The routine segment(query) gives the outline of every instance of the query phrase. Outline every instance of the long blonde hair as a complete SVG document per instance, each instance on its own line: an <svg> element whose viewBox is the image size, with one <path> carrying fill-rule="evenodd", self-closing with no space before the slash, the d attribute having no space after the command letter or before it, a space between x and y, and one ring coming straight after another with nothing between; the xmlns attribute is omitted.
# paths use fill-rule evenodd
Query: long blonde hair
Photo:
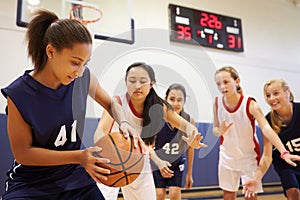
<svg viewBox="0 0 300 200"><path fill-rule="evenodd" d="M267 81L264 85L264 95L266 99L266 91L269 86L274 83L278 83L280 84L282 89L285 91L290 91L290 98L289 97L290 102L292 102L294 101L294 97L291 91L290 90L290 88L285 80L281 79L274 79ZM271 109L270 113L271 125L273 129L277 134L280 132L281 128L286 126L282 121L279 116L277 112L272 109Z"/></svg>
<svg viewBox="0 0 300 200"><path fill-rule="evenodd" d="M225 66L221 68L216 71L215 74L216 75L221 72L223 71L228 72L230 73L231 77L235 80L237 80L239 78L239 74L238 74L237 70L230 66ZM236 89L238 90L236 91L240 94L243 94L243 91L240 85L241 84L239 84Z"/></svg>

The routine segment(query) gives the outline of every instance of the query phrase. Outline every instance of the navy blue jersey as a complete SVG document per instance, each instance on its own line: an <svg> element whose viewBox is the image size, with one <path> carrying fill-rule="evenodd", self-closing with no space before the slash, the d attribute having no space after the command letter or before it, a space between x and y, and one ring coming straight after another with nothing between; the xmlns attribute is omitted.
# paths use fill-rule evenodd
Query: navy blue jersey
<svg viewBox="0 0 300 200"><path fill-rule="evenodd" d="M293 115L291 120L289 124L288 123L285 127L281 127L281 130L278 135L282 142L285 146L288 151L292 154L299 155L300 157L300 103L293 103ZM278 172L284 169L291 169L300 172L300 162L298 161L294 161L297 163L297 167L294 167L285 162L284 160L280 158L280 154L278 150L274 148L273 153L273 161L274 167ZM266 117L271 126L271 122L270 117L270 113L268 113Z"/></svg>
<svg viewBox="0 0 300 200"><path fill-rule="evenodd" d="M89 91L90 75L89 69L86 68L82 77L76 79L68 85L62 85L57 89L52 89L45 86L38 82L29 75L30 71L26 71L25 74L17 79L6 88L0 89L5 97L9 97L14 102L22 117L32 130L32 146L55 150L78 150L81 146L81 142L84 126L86 107L87 96ZM82 166L73 164L56 166L25 166L15 162L12 169L7 173L8 177L5 197L36 196L44 195L83 187L95 183Z"/></svg>
<svg viewBox="0 0 300 200"><path fill-rule="evenodd" d="M173 165L169 168L174 171L179 165L180 164L184 163L185 157L185 152L188 147L188 146L186 142L182 140L182 135L186 136L186 134L179 130L175 128L172 128L169 123L165 122L165 123L163 127L156 136L155 143L155 151L159 158L163 160L165 160L171 163ZM190 116L186 113L184 118L188 121L190 121ZM153 166L153 168L157 169L157 167Z"/></svg>

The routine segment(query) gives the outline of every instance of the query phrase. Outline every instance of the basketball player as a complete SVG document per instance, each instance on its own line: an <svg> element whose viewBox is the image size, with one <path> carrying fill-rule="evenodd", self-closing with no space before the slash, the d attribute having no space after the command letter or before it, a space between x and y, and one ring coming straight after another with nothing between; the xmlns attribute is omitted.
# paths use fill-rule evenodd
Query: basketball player
<svg viewBox="0 0 300 200"><path fill-rule="evenodd" d="M37 199L67 199L94 200L104 199L95 181L105 180L109 170L97 166L97 163L109 162L109 160L94 157L91 153L102 149L94 147L81 150L81 139L83 134L87 99L88 94L110 113L116 113L115 120L119 122L125 120L122 108L117 102L112 101L110 97L86 67L92 52L92 38L86 27L76 20L68 19L60 19L53 13L46 10L39 10L35 14L27 29L26 36L28 43L28 54L34 66L33 70L28 70L21 76L11 83L8 87L1 89L2 94L7 98L8 132L11 148L15 160L12 168L7 174L6 191L2 197L3 200L10 199ZM120 129L128 134L135 132L127 123L120 123Z"/></svg>
<svg viewBox="0 0 300 200"><path fill-rule="evenodd" d="M169 192L169 196L170 200L181 200L181 186L185 159L184 155L186 151L187 157L187 170L185 182L185 188L191 188L193 183L192 172L193 163L194 155L194 149L189 147L181 138L181 137L186 134L173 127L169 123L165 122L163 129L157 134L155 142L155 151L159 158L166 162L160 162L155 164L159 167L158 171L156 166L152 166L156 190L156 196L158 200L164 200L166 197L166 189L168 186ZM170 85L166 92L166 101L171 104L175 112L194 125L194 119L188 114L184 111L183 107L186 101L186 90L181 84L175 83Z"/></svg>
<svg viewBox="0 0 300 200"><path fill-rule="evenodd" d="M140 133L145 145L145 159L143 171L135 181L128 185L121 188L123 195L126 200L152 200L156 199L155 188L152 172L150 165L149 155L151 154L151 159L160 159L154 156L153 146L156 133L160 131L164 123L164 119L174 127L179 129L187 133L187 137L183 136L184 141L185 141L193 147L199 148L205 144L200 143L201 138L202 139L196 127L177 114L169 103L159 97L153 87L156 81L154 72L151 66L142 62L137 62L129 66L126 71L125 80L127 88L126 94L120 97L120 103L125 111L129 123ZM102 132L106 133L118 131L118 126L110 116L104 111L95 134L95 142L101 137ZM106 200L113 200L117 199L119 188L109 187L99 183L99 187L103 194Z"/></svg>
<svg viewBox="0 0 300 200"><path fill-rule="evenodd" d="M265 137L269 139L272 144L279 150L282 158L288 163L292 165L296 165L292 160L292 156L288 153L277 135L272 129L266 119L263 115L257 103L253 98L243 95L240 83L240 78L236 70L229 66L225 66L216 71L215 76L215 81L219 90L222 94L222 96L216 97L214 107L214 117L213 132L215 136L220 136L219 169L218 175L220 188L223 189L225 200L229 200L235 199L238 188L241 180L243 184L253 176L257 168L260 152L255 133L255 118ZM259 180L255 193L262 192L262 184ZM250 197L246 196L245 199L257 199L256 195Z"/></svg>
<svg viewBox="0 0 300 200"><path fill-rule="evenodd" d="M300 112L300 104L295 102L294 101L294 97L286 81L279 79L273 79L264 84L264 94L266 102L271 106L271 110L266 117L273 129L278 135L283 143L287 146L291 153L299 157L300 155L298 148L298 144L300 139L300 122L299 124L300 118L299 114ZM290 200L300 200L300 194L299 190L300 186L300 164L298 159L296 168L282 161L279 151L275 148L272 154L272 145L269 145L264 151L265 159L262 158L262 163L251 180L246 183L244 191L245 195L251 196L254 192L257 185L257 180L261 180L264 175L267 171L272 161L273 156L273 164L276 171L280 178L285 196Z"/></svg>

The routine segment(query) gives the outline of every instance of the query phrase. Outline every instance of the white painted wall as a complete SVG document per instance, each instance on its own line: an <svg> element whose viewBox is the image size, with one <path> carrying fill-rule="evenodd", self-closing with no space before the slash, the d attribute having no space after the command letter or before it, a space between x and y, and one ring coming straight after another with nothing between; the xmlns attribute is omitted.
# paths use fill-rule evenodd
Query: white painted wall
<svg viewBox="0 0 300 200"><path fill-rule="evenodd" d="M211 122L212 116L212 100L217 91L213 81L213 72L218 68L225 65L231 65L239 71L241 78L241 84L246 94L254 96L261 106L264 113L268 112L268 107L264 101L262 89L264 82L272 78L283 78L288 81L297 100L300 100L300 82L298 78L300 74L300 39L298 39L300 31L300 8L295 6L287 0L271 0L265 1L255 0L152 0L132 0L132 13L135 21L136 35L135 45L121 44L111 42L95 41L95 47L93 56L89 66L99 78L105 89L112 95L124 91L124 77L126 66L136 60L143 60L153 64L156 72L157 80L156 88L162 96L166 86L172 82L179 81L185 84L188 90L189 97L186 109L200 122ZM171 43L168 37L169 20L168 15L168 3L175 4L239 18L242 20L244 44L244 53L239 53L195 46ZM0 57L1 64L0 87L4 87L20 75L27 69L31 68L30 62L27 58L26 47L24 42L25 30L15 25L16 17L17 0L0 1L0 42L2 46ZM90 101L87 114L88 117L99 117L102 110ZM0 113L4 113L6 102L1 96L0 101Z"/></svg>

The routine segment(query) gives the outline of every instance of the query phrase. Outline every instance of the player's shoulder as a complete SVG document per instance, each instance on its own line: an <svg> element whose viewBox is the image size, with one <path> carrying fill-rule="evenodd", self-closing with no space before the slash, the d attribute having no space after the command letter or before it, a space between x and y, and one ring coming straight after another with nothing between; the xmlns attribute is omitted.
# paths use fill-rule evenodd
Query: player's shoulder
<svg viewBox="0 0 300 200"><path fill-rule="evenodd" d="M246 103L249 104L251 106L258 106L256 99L254 97L245 95L244 97L244 101L248 102Z"/></svg>
<svg viewBox="0 0 300 200"><path fill-rule="evenodd" d="M6 97L9 96L16 94L23 95L29 91L27 90L33 90L35 89L33 81L34 81L32 77L29 74L31 70L26 70L24 74L16 79L12 82L6 87L1 89L2 94Z"/></svg>
<svg viewBox="0 0 300 200"><path fill-rule="evenodd" d="M243 95L243 99L246 101L251 101L249 102L253 101L256 102L256 100L253 96L249 95Z"/></svg>

